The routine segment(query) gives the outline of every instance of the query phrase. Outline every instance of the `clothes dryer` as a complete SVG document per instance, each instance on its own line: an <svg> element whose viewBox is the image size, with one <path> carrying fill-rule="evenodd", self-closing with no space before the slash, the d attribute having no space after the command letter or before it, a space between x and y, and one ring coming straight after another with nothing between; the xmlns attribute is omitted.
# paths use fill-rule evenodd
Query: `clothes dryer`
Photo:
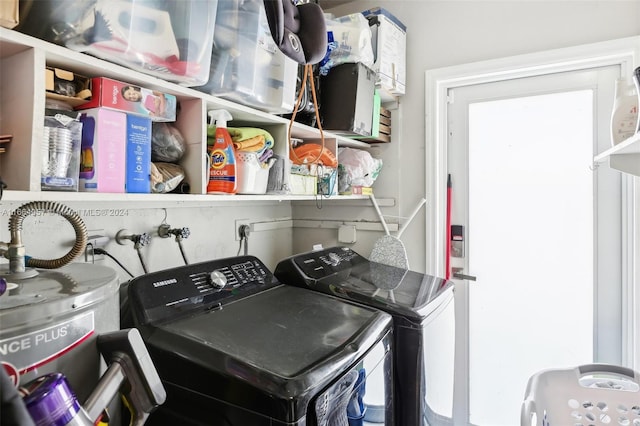
<svg viewBox="0 0 640 426"><path fill-rule="evenodd" d="M277 265L274 273L279 282L306 288L379 309L392 315L394 326L395 392L396 424L404 426L443 425L451 424L453 399L453 375L455 340L455 325L452 281L370 261L347 247L335 247L295 255L283 260ZM379 403L365 398L366 413L365 420L378 411Z"/></svg>
<svg viewBox="0 0 640 426"><path fill-rule="evenodd" d="M285 425L300 426L363 426L363 397L372 383L383 388L385 404L382 424L394 425L393 400L392 317L384 312L330 296L280 284L260 260L252 256L239 256L183 266L140 276L130 282L128 292L133 321L141 334L167 393L166 401L149 417L149 425L267 426Z"/></svg>

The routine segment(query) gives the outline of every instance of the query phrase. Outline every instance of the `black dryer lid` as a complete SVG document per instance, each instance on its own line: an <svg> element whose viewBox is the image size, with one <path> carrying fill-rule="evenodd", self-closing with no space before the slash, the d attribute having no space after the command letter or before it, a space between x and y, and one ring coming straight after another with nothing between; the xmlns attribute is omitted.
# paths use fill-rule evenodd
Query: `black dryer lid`
<svg viewBox="0 0 640 426"><path fill-rule="evenodd" d="M283 260L276 267L274 274L279 281L286 284L309 288L384 310L392 315L402 317L415 323L422 323L438 312L453 299L453 282L434 276L370 261L347 247L334 247L321 250L299 254Z"/></svg>

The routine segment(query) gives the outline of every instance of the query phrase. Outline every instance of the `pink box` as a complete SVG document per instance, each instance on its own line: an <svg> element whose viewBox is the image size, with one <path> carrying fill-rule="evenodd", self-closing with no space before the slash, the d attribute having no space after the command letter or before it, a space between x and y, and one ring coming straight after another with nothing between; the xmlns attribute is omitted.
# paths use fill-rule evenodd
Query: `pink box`
<svg viewBox="0 0 640 426"><path fill-rule="evenodd" d="M125 189L125 181L127 118L125 113L102 108L96 108L84 111L80 119L83 124L81 150L81 157L79 191L117 193L123 193Z"/></svg>
<svg viewBox="0 0 640 426"><path fill-rule="evenodd" d="M91 79L91 99L87 102L76 107L75 110L103 107L150 118L152 121L165 122L171 122L176 120L176 112L177 100L175 96L152 90L139 86L102 77L96 77Z"/></svg>

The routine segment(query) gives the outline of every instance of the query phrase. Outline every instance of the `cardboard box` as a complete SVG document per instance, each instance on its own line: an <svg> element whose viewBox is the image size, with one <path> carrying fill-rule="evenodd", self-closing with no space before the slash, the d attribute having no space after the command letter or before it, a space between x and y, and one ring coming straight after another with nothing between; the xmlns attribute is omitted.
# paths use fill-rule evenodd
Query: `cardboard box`
<svg viewBox="0 0 640 426"><path fill-rule="evenodd" d="M343 192L340 192L340 195L369 195L373 194L373 190L372 187L358 186L350 186L348 190Z"/></svg>
<svg viewBox="0 0 640 426"><path fill-rule="evenodd" d="M0 0L0 26L11 29L18 25L19 21L19 0Z"/></svg>
<svg viewBox="0 0 640 426"><path fill-rule="evenodd" d="M45 80L46 98L59 100L66 103L72 107L76 107L87 102L92 94L90 88L90 79L72 72L58 68L46 67L45 72Z"/></svg>
<svg viewBox="0 0 640 426"><path fill-rule="evenodd" d="M151 153L151 121L148 117L143 117L127 114L127 121L126 165L125 180L125 191L128 193L150 193Z"/></svg>
<svg viewBox="0 0 640 426"><path fill-rule="evenodd" d="M175 96L137 86L108 78L101 77L91 78L91 99L87 102L76 107L76 109L103 108L107 108L150 118L152 121L165 122L171 122L176 120L176 112L177 100Z"/></svg>
<svg viewBox="0 0 640 426"><path fill-rule="evenodd" d="M389 110L381 106L381 97L377 88L374 97L373 119L372 128L372 133L370 137L357 136L349 136L350 138L359 140L370 143L387 143L391 142L391 114Z"/></svg>
<svg viewBox="0 0 640 426"><path fill-rule="evenodd" d="M84 110L80 120L83 124L82 134L80 176L79 190L90 192L123 193L125 189L125 152L127 132L127 117L125 113L103 108Z"/></svg>
<svg viewBox="0 0 640 426"><path fill-rule="evenodd" d="M374 54L374 69L377 73L377 84L387 92L396 96L405 94L406 76L406 27L399 19L383 8L376 7L362 12L369 22L372 33L372 43Z"/></svg>
<svg viewBox="0 0 640 426"><path fill-rule="evenodd" d="M289 174L289 185L290 193L296 195L317 195L317 187L318 181L316 176L295 174Z"/></svg>

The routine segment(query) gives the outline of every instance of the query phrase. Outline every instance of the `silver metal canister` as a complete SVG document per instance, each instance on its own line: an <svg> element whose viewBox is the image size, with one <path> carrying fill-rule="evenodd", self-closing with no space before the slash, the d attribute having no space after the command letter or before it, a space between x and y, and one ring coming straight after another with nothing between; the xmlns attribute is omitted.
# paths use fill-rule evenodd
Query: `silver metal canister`
<svg viewBox="0 0 640 426"><path fill-rule="evenodd" d="M72 263L58 269L40 270L36 277L23 279L8 279L6 292L0 298L0 361L17 387L45 374L56 372L64 374L81 401L86 400L106 367L96 347L96 335L120 329L119 300L119 284L116 272L109 267L85 263Z"/></svg>

